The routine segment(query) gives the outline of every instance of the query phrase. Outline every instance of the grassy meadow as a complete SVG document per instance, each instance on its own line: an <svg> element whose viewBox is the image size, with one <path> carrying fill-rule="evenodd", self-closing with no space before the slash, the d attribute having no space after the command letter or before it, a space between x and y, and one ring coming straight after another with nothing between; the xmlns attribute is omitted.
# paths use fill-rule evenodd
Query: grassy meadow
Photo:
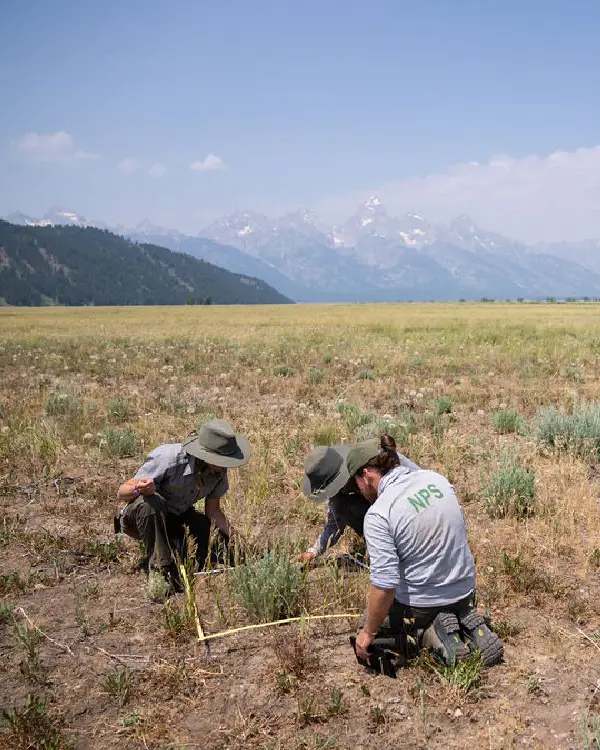
<svg viewBox="0 0 600 750"><path fill-rule="evenodd" d="M0 647L5 670L0 691L0 747L63 750L67 748L186 748L287 750L417 748L594 748L600 746L600 307L595 304L513 304L497 303L232 307L0 309ZM399 672L397 680L368 674L356 664L348 641L366 601L367 574L339 569L331 559L302 571L289 558L316 540L326 508L308 503L301 492L303 457L315 445L369 438L387 430L411 460L449 476L463 505L478 572L478 601L505 642L505 663L483 673L476 661L444 671L424 657ZM252 544L254 560L230 573L196 578L193 593L207 635L287 616L343 615L286 626L244 631L199 645L193 613L183 594L158 605L148 601L138 542L111 532L117 486L136 471L146 452L161 443L181 441L191 429L215 415L229 420L253 445L249 466L230 473L230 491L223 504L229 519ZM361 541L347 531L334 552L363 552Z"/></svg>

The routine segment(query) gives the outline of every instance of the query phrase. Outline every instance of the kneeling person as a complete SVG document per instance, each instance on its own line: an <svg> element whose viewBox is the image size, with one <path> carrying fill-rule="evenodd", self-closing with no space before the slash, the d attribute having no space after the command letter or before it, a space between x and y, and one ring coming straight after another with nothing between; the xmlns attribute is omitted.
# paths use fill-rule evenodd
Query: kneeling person
<svg viewBox="0 0 600 750"><path fill-rule="evenodd" d="M184 525L197 544L196 556L199 568L203 567L207 558L211 523L214 523L227 544L231 530L230 524L220 507L220 500L228 490L227 470L247 463L251 454L249 443L244 437L235 433L227 421L215 419L204 424L198 432L193 432L183 443L163 444L152 451L134 477L122 484L118 491L117 500L125 505L121 513L121 531L142 541L149 557L150 570L162 575L170 585L176 577L175 552L183 556ZM205 500L205 513L198 511L193 507L200 498Z"/></svg>
<svg viewBox="0 0 600 750"><path fill-rule="evenodd" d="M420 645L429 647L450 665L478 648L486 667L502 660L503 646L498 636L491 631L471 604L475 586L475 565L467 540L465 520L453 488L446 478L436 472L424 470L410 472L400 465L394 442L389 435L380 438L359 443L348 455L347 468L365 499L371 504L364 521L365 536L371 563L369 599L363 626L356 638L357 657L368 660L368 649L379 638L389 639L390 634L400 641L405 634L405 619L413 621Z"/></svg>

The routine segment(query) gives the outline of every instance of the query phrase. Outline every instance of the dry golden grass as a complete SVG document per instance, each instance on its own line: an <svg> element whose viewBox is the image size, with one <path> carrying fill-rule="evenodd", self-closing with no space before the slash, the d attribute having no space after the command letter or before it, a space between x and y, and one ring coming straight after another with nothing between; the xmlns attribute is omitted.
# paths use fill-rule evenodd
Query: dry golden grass
<svg viewBox="0 0 600 750"><path fill-rule="evenodd" d="M341 748L592 747L600 665L598 461L538 450L534 418L540 405L569 409L574 397L600 401L598 305L434 304L400 305L0 310L0 490L2 494L0 614L21 608L48 636L26 653L9 614L0 618L0 643L7 668L0 693L2 706L22 709L28 693L50 698L46 713L77 748ZM356 619L321 621L270 634L265 630L212 642L209 659L188 626L173 631L179 600L170 603L171 613L145 599L143 574L134 570L138 547L130 538L115 541L110 525L117 486L137 468L145 451L163 442L182 440L191 428L212 416L225 417L250 439L255 453L248 467L232 474L225 512L259 549L300 550L319 533L324 509L307 503L300 489L303 457L317 440L352 440L379 418L398 431L402 450L419 463L449 476L464 507L478 568L479 600L507 635L506 664L488 671L475 691L460 692L417 664L401 672L395 682L365 674L354 662L347 640ZM485 511L481 493L507 450L535 475L535 507L532 515L491 518ZM327 565L310 570L302 607L312 615L360 610L368 579ZM225 575L201 581L196 595L207 632L244 625L248 620ZM503 435L493 427L493 411L517 410L528 429ZM347 534L339 545L342 552L357 542ZM32 680L33 663L40 666L38 683ZM14 744L6 730L0 741Z"/></svg>

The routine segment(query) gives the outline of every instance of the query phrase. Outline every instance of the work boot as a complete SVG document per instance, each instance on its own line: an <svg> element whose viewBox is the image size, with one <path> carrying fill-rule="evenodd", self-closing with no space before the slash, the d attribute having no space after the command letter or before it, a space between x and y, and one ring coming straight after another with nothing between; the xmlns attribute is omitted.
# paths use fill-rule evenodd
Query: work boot
<svg viewBox="0 0 600 750"><path fill-rule="evenodd" d="M479 614L475 608L469 606L457 613L461 631L473 650L478 650L480 651L484 667L489 667L502 661L504 651L502 642L498 636L487 625L483 616Z"/></svg>
<svg viewBox="0 0 600 750"><path fill-rule="evenodd" d="M470 653L469 647L461 638L460 627L456 615L451 612L440 612L435 618L429 627L423 632L422 641L422 646L430 649L449 666L454 666L458 660L466 658Z"/></svg>

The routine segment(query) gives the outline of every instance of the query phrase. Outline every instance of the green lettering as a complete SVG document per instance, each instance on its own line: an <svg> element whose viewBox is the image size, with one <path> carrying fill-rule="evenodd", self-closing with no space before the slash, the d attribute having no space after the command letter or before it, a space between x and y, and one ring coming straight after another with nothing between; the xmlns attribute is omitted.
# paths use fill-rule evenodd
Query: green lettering
<svg viewBox="0 0 600 750"><path fill-rule="evenodd" d="M418 497L409 497L408 499L410 503L417 512L419 512L421 508L422 509L426 509L427 505Z"/></svg>
<svg viewBox="0 0 600 750"><path fill-rule="evenodd" d="M438 499L442 499L443 495L442 491L439 490L435 485L431 484L427 488L431 494Z"/></svg>
<svg viewBox="0 0 600 750"><path fill-rule="evenodd" d="M421 489L417 493L424 503L428 506L429 506L429 502L430 494L427 489Z"/></svg>

